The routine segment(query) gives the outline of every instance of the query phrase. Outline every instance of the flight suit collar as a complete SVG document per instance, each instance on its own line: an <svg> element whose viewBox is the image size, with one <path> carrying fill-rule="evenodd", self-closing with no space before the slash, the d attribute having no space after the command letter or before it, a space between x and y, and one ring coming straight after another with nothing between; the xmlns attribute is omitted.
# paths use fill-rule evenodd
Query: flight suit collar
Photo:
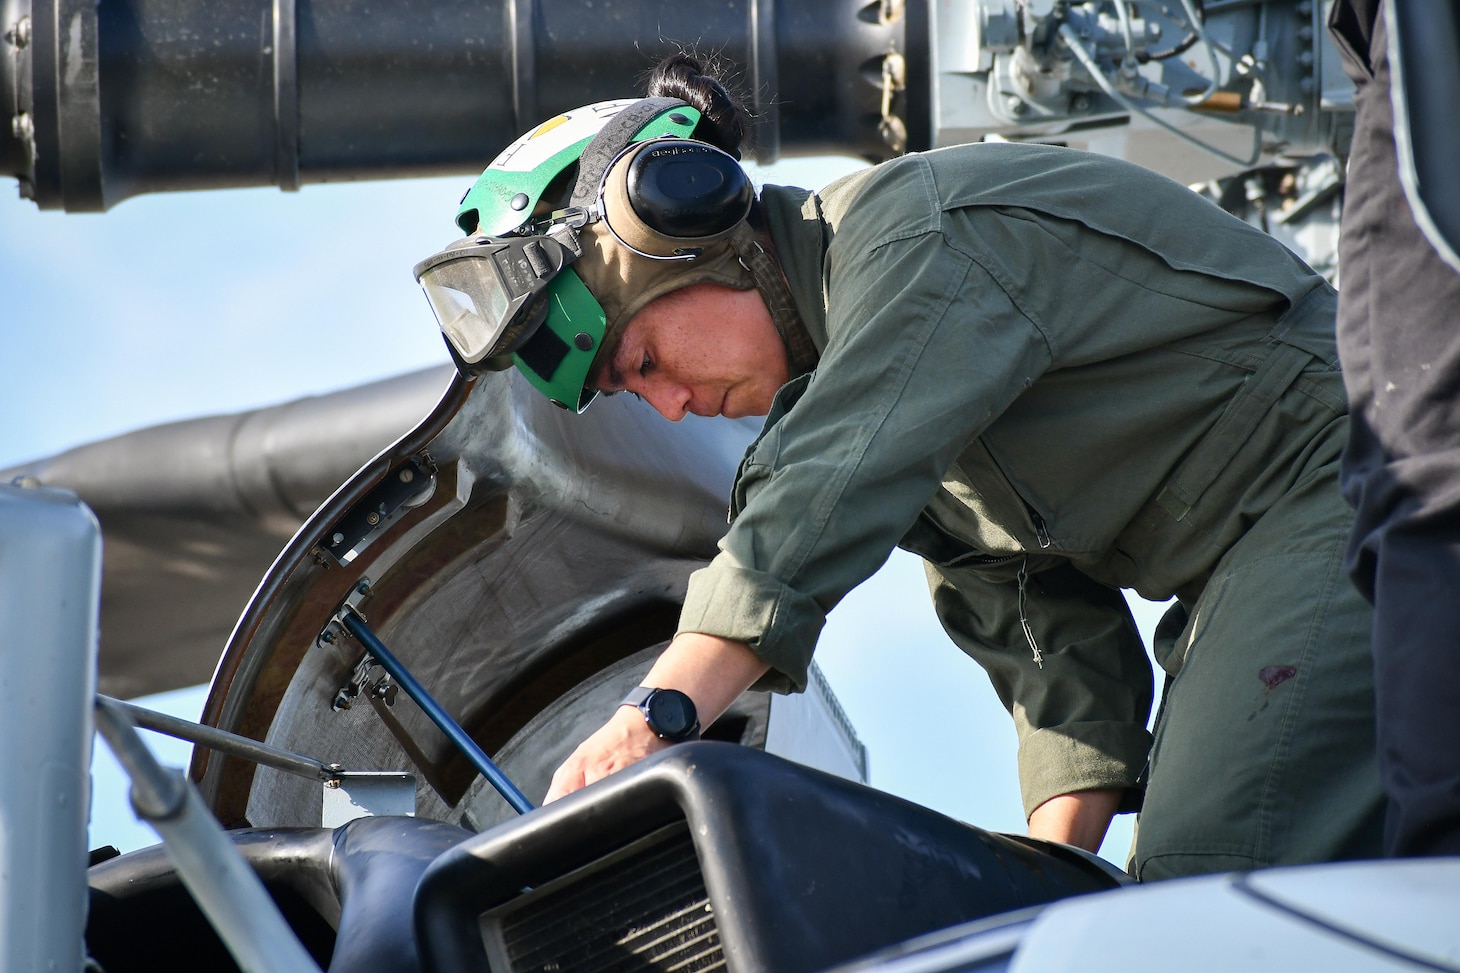
<svg viewBox="0 0 1460 973"><path fill-rule="evenodd" d="M825 286L825 260L830 231L821 215L820 200L815 194L796 187L766 186L761 190L760 201L771 242L798 312L799 318L817 352L823 351L827 343L827 308Z"/></svg>

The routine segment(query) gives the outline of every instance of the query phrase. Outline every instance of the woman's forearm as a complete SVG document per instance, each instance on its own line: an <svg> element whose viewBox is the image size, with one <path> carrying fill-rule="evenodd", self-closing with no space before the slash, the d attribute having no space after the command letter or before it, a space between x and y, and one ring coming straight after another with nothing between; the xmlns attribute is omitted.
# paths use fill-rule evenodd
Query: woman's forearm
<svg viewBox="0 0 1460 973"><path fill-rule="evenodd" d="M1097 789L1064 794L1051 798L1036 808L1029 818L1028 831L1030 837L1056 841L1082 848L1093 853L1098 851L1110 823L1119 805L1123 792L1118 789Z"/></svg>
<svg viewBox="0 0 1460 973"><path fill-rule="evenodd" d="M644 679L642 685L663 689L677 689L693 700L702 727L714 721L745 690L769 668L745 643L697 633L681 633L669 644ZM555 772L545 803L577 790L668 746L650 730L641 713L627 706L617 708L600 729L583 742Z"/></svg>
<svg viewBox="0 0 1460 973"><path fill-rule="evenodd" d="M765 673L768 667L745 643L709 635L687 632L676 636L644 677L643 685L658 688L673 688L685 693L694 701L702 726L707 726L721 715L735 699Z"/></svg>

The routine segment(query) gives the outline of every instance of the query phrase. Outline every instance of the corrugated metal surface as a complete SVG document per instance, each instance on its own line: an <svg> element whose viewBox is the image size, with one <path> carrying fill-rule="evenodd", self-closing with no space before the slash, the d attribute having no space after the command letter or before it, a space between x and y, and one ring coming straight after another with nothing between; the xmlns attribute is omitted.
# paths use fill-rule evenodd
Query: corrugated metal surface
<svg viewBox="0 0 1460 973"><path fill-rule="evenodd" d="M718 929L689 832L679 824L634 845L622 856L611 856L553 886L501 908L487 922L497 925L511 973L550 971L557 973L694 973L724 969L725 963Z"/></svg>

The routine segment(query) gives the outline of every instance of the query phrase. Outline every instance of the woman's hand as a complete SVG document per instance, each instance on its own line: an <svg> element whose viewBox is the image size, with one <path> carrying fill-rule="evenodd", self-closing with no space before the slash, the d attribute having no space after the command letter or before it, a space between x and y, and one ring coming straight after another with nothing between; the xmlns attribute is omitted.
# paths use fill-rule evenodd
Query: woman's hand
<svg viewBox="0 0 1460 973"><path fill-rule="evenodd" d="M681 633L669 644L641 683L652 688L673 688L685 693L694 703L702 728L710 725L746 689L765 673L768 668L745 643L697 633ZM548 803L618 771L669 745L650 730L641 713L631 706L619 706L605 725L588 737L556 771L543 803Z"/></svg>
<svg viewBox="0 0 1460 973"><path fill-rule="evenodd" d="M606 724L586 739L554 773L551 784L543 803L548 803L579 789L670 745L650 730L642 714L631 706L620 706Z"/></svg>
<svg viewBox="0 0 1460 973"><path fill-rule="evenodd" d="M1093 853L1097 853L1110 823L1119 805L1123 792L1119 789L1098 789L1064 794L1051 798L1036 808L1030 816L1028 832L1030 837L1073 845Z"/></svg>

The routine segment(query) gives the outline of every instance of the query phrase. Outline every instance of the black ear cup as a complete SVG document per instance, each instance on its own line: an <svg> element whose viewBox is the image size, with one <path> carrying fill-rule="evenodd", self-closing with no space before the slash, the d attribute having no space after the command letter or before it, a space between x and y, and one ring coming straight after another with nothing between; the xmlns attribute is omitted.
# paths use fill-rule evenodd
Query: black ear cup
<svg viewBox="0 0 1460 973"><path fill-rule="evenodd" d="M666 140L641 152L631 161L626 180L629 201L636 215L651 230L670 238L706 238L728 231L748 216L754 195L749 179L733 157L711 145L683 140Z"/></svg>

